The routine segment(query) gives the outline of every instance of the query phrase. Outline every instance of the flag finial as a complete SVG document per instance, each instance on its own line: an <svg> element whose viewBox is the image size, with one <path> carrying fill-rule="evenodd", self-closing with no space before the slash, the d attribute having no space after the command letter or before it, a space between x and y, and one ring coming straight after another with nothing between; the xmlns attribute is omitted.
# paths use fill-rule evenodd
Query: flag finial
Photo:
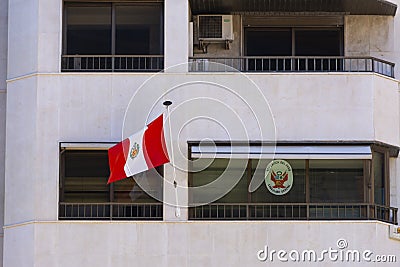
<svg viewBox="0 0 400 267"><path fill-rule="evenodd" d="M163 105L167 106L167 107L171 105L172 103L172 101L168 100L167 100L163 102Z"/></svg>

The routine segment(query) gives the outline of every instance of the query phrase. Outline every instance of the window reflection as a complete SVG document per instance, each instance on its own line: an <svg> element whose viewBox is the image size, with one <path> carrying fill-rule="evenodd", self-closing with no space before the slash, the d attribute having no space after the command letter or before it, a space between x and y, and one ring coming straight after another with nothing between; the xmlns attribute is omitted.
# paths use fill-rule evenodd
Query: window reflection
<svg viewBox="0 0 400 267"><path fill-rule="evenodd" d="M310 201L316 203L363 203L363 194L364 190L363 183L363 160L310 160Z"/></svg>

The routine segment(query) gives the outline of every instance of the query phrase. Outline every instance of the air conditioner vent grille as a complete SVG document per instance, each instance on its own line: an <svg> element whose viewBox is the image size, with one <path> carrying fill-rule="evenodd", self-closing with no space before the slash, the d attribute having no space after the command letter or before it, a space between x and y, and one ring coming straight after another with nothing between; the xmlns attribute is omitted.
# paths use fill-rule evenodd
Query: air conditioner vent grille
<svg viewBox="0 0 400 267"><path fill-rule="evenodd" d="M222 38L222 17L220 16L200 16L199 19L199 38Z"/></svg>

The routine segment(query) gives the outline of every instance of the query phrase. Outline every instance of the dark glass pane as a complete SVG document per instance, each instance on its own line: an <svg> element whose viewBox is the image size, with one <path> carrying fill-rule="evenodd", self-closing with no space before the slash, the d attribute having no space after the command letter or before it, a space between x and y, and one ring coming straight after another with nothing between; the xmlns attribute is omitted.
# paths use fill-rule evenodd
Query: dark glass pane
<svg viewBox="0 0 400 267"><path fill-rule="evenodd" d="M65 151L64 154L65 161L64 163L65 167L63 191L64 198L63 201L73 203L98 203L109 202L109 189L107 182L109 174L108 159L107 151Z"/></svg>
<svg viewBox="0 0 400 267"><path fill-rule="evenodd" d="M374 178L374 190L375 198L374 200L376 204L381 204L381 205L385 204L385 184L384 163L384 155L381 153L374 152L373 157Z"/></svg>
<svg viewBox="0 0 400 267"><path fill-rule="evenodd" d="M66 8L67 16L67 54L72 55L78 54L83 55L104 55L111 54L111 6L84 6L76 7L71 6Z"/></svg>
<svg viewBox="0 0 400 267"><path fill-rule="evenodd" d="M292 44L291 29L247 29L245 33L247 35L245 36L246 54L248 56L292 56Z"/></svg>
<svg viewBox="0 0 400 267"><path fill-rule="evenodd" d="M110 185L106 185L109 175L108 151L70 151L66 150L63 155L65 168L63 190L62 194L64 202L75 203L102 203L106 202L131 203L152 203L162 199L163 189L162 191L163 179L162 174L163 166L135 175L135 180L131 177L116 182L112 184L113 192L113 199L110 200Z"/></svg>
<svg viewBox="0 0 400 267"><path fill-rule="evenodd" d="M247 178L245 174L239 181L231 190L230 192L223 197L216 202L218 203L246 203L248 202L247 191L248 193Z"/></svg>
<svg viewBox="0 0 400 267"><path fill-rule="evenodd" d="M293 183L292 187L289 192L281 196L272 194L267 188L265 182L265 171L267 166L270 161L268 160L262 160L258 165L258 161L252 159L252 176L254 175L253 179L262 180L263 182L259 188L251 194L251 199L253 203L302 203L306 202L305 187L305 160L285 160L291 165L293 172Z"/></svg>
<svg viewBox="0 0 400 267"><path fill-rule="evenodd" d="M226 159L210 159L199 159L195 159L192 164L194 170L200 170L192 173L191 203L204 203L203 200L215 199L214 203L244 203L248 201L247 196L247 159L234 159L230 160ZM207 189L202 188L202 186L207 186ZM222 194L219 192L227 192L226 194Z"/></svg>
<svg viewBox="0 0 400 267"><path fill-rule="evenodd" d="M64 186L65 190L65 192L74 192L72 191L81 192L93 192L108 191L107 181L107 177L66 177Z"/></svg>
<svg viewBox="0 0 400 267"><path fill-rule="evenodd" d="M359 203L363 202L363 160L310 160L310 200L314 203Z"/></svg>
<svg viewBox="0 0 400 267"><path fill-rule="evenodd" d="M66 189L64 198L64 202L69 203L105 203L109 202L109 195L107 191L99 192L90 192L86 191L74 192L70 192Z"/></svg>
<svg viewBox="0 0 400 267"><path fill-rule="evenodd" d="M341 56L341 39L342 31L338 30L295 30L295 56Z"/></svg>
<svg viewBox="0 0 400 267"><path fill-rule="evenodd" d="M130 6L122 5L120 6L116 6L115 10L116 22L116 38L115 42L116 48L116 54L123 55L145 55L154 54L158 55L163 53L163 33L162 10L162 5L136 5Z"/></svg>
<svg viewBox="0 0 400 267"><path fill-rule="evenodd" d="M108 156L107 151L65 151L65 176L70 177L108 177L109 175Z"/></svg>
<svg viewBox="0 0 400 267"><path fill-rule="evenodd" d="M162 200L163 192L163 178L161 174L162 172L162 165L156 169L152 169L142 173L135 175L134 178L130 177L113 183L114 197L113 202L124 203L155 203Z"/></svg>

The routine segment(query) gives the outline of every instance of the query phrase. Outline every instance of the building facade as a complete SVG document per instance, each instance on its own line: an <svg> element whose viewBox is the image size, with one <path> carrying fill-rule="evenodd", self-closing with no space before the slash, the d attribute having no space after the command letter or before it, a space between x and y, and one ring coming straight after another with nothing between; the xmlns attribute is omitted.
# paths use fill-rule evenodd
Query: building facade
<svg viewBox="0 0 400 267"><path fill-rule="evenodd" d="M2 226L2 266L250 266L299 264L321 266L341 265L350 266L396 266L400 260L400 231L398 227L400 198L400 100L399 96L400 20L397 10L398 0L279 1L166 0L74 1L35 0L31 1L0 0L0 222ZM165 113L165 135L171 163L107 186L109 173L107 149L145 126L161 113ZM173 102L167 110L163 104L166 99Z"/></svg>

